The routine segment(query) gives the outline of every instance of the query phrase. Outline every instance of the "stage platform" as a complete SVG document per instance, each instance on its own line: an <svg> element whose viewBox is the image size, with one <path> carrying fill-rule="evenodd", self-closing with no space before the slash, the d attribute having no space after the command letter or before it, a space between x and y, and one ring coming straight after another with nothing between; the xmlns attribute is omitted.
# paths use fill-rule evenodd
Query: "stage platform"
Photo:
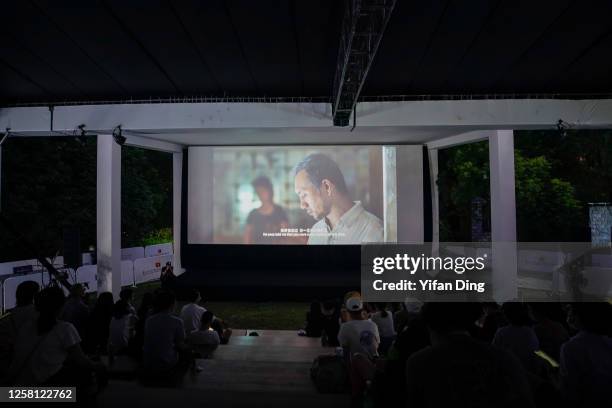
<svg viewBox="0 0 612 408"><path fill-rule="evenodd" d="M194 407L298 407L337 408L348 407L350 400L349 394L321 394L317 392L309 376L309 371L313 360L317 355L333 353L334 348L325 348L320 345L320 339L297 336L296 331L262 330L234 330L230 343L219 347L212 359L198 360L198 365L203 368L201 372L187 374L181 386L174 388L146 387L134 380L127 381L111 380L109 386L98 398L99 407L116 408L122 406L167 407L178 406L187 408ZM246 336L250 331L256 331L260 336ZM121 370L121 367L113 367L112 370Z"/></svg>

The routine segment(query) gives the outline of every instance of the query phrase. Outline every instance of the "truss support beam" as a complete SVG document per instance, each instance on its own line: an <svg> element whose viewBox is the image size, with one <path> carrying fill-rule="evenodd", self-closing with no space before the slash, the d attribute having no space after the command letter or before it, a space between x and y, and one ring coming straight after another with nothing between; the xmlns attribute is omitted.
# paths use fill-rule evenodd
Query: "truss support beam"
<svg viewBox="0 0 612 408"><path fill-rule="evenodd" d="M335 126L347 126L376 53L386 27L397 0L346 0L341 32L337 63L333 89L333 122Z"/></svg>

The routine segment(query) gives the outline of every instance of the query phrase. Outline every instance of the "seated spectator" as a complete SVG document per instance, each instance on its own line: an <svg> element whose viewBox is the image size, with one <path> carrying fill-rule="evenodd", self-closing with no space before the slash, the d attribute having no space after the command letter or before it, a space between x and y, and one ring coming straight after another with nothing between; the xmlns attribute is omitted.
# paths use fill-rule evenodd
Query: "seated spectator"
<svg viewBox="0 0 612 408"><path fill-rule="evenodd" d="M373 395L376 402L375 406L406 406L404 393L397 394L397 390L404 389L405 380L406 362L411 355L430 345L429 332L420 313L415 317L409 319L402 332L398 333L395 341L387 353L386 362L383 369L375 378L373 389Z"/></svg>
<svg viewBox="0 0 612 408"><path fill-rule="evenodd" d="M534 331L531 326L531 320L529 319L527 307L525 304L518 302L505 302L502 307L503 312L509 324L498 329L492 341L493 345L507 350L514 354L521 362L526 370L539 375L539 360L535 353L539 348L539 343Z"/></svg>
<svg viewBox="0 0 612 408"><path fill-rule="evenodd" d="M84 286L80 284L73 284L70 290L70 295L64 306L61 316L61 320L71 323L77 330L81 338L86 337L87 333L86 332L89 321L89 309L85 301L86 290Z"/></svg>
<svg viewBox="0 0 612 408"><path fill-rule="evenodd" d="M125 288L120 291L120 292L119 296L120 300L126 303L129 310L129 313L135 316L136 316L136 310L132 304L133 294L133 290L130 288Z"/></svg>
<svg viewBox="0 0 612 408"><path fill-rule="evenodd" d="M385 354L395 339L396 335L393 322L393 315L387 311L387 303L373 303L375 312L371 314L371 320L377 325L380 336L380 342L379 351L381 354Z"/></svg>
<svg viewBox="0 0 612 408"><path fill-rule="evenodd" d="M15 342L17 334L22 326L31 320L37 319L38 313L34 305L34 298L38 293L40 288L37 282L31 281L24 281L17 286L16 293L16 306L12 311L0 319L0 378L5 374L12 360Z"/></svg>
<svg viewBox="0 0 612 408"><path fill-rule="evenodd" d="M176 276L173 271L173 267L171 262L167 262L165 266L162 268L160 278L161 285L163 289L169 290L173 289L176 280Z"/></svg>
<svg viewBox="0 0 612 408"><path fill-rule="evenodd" d="M533 327L535 333L539 341L540 349L556 361L559 361L561 345L569 339L569 334L563 325L551 318L554 313L559 307L559 303L552 303L536 302L529 305L530 314L535 323Z"/></svg>
<svg viewBox="0 0 612 408"><path fill-rule="evenodd" d="M492 342L496 332L500 328L508 325L508 322L498 303L494 302L485 302L481 304L484 312L481 318L477 321L472 334L475 337L483 341L488 343Z"/></svg>
<svg viewBox="0 0 612 408"><path fill-rule="evenodd" d="M108 343L109 331L109 327L113 311L113 297L111 292L102 292L98 297L90 317L88 341L84 348L89 353L96 354L106 352Z"/></svg>
<svg viewBox="0 0 612 408"><path fill-rule="evenodd" d="M214 318L212 312L207 311L202 314L201 323L199 330L192 331L187 337L187 342L198 355L202 358L208 358L220 344L220 339L218 333L211 328L211 325Z"/></svg>
<svg viewBox="0 0 612 408"><path fill-rule="evenodd" d="M368 319L362 314L363 304L360 298L353 297L348 299L345 306L349 314L349 321L341 324L338 336L338 340L341 346L346 348L350 355L357 353L364 355L372 359L378 356L378 347L380 343L380 337L378 329L375 323Z"/></svg>
<svg viewBox="0 0 612 408"><path fill-rule="evenodd" d="M609 336L612 326L612 306L607 303L576 303L571 305L568 315L568 323L579 332L561 347L560 354L561 391L567 406L576 407L612 407L612 393L610 389L612 382L612 340Z"/></svg>
<svg viewBox="0 0 612 408"><path fill-rule="evenodd" d="M192 332L199 329L202 316L206 309L198 304L201 300L201 296L199 291L193 289L188 292L188 303L181 308L180 317L183 321L183 323L185 330L187 336Z"/></svg>
<svg viewBox="0 0 612 408"><path fill-rule="evenodd" d="M367 381L371 381L374 377L376 369L375 361L378 356L378 349L380 342L380 338L377 325L365 316L363 312L364 307L361 298L355 297L350 297L346 300L345 307L348 314L348 320L341 324L338 336L339 343L343 348L349 364L349 373L351 381L351 395L356 400L361 397L365 388Z"/></svg>
<svg viewBox="0 0 612 408"><path fill-rule="evenodd" d="M323 328L323 315L321 311L321 304L318 302L312 302L310 306L310 310L306 314L306 323L304 331L307 337L321 337Z"/></svg>
<svg viewBox="0 0 612 408"><path fill-rule="evenodd" d="M187 350L184 343L185 337L185 333L183 321L172 314L175 304L175 297L173 293L163 290L159 290L154 297L154 313L146 320L144 334L143 357L143 364L147 374L154 376L163 375L173 376L175 374L182 374L181 370L189 365L179 365L179 351Z"/></svg>
<svg viewBox="0 0 612 408"><path fill-rule="evenodd" d="M11 365L7 382L16 385L52 385L77 386L77 394L79 386L90 385L92 372L98 373L100 380L106 368L100 363L95 363L86 357L80 346L81 339L75 327L69 322L57 320L65 301L63 291L57 287L49 287L40 292L36 300L36 305L39 315L37 319L29 321L23 325L18 334L14 358Z"/></svg>
<svg viewBox="0 0 612 408"><path fill-rule="evenodd" d="M462 303L429 303L423 306L423 318L430 332L431 346L415 353L408 360L406 366L406 407L534 407L533 401L523 368L518 360L509 352L493 347L470 336L469 330L482 311L480 304Z"/></svg>
<svg viewBox="0 0 612 408"><path fill-rule="evenodd" d="M404 302L400 303L400 309L394 313L394 328L396 333L401 333L404 329L411 321L419 316L420 310L422 306L422 302L411 298L407 298Z"/></svg>
<svg viewBox="0 0 612 408"><path fill-rule="evenodd" d="M137 319L136 315L130 312L135 309L130 307L129 303L124 300L118 300L113 307L113 312L109 327L109 352L111 355L124 354L128 352L128 348L131 343L134 336L136 319Z"/></svg>
<svg viewBox="0 0 612 408"><path fill-rule="evenodd" d="M34 304L34 298L39 293L40 287L38 283L33 281L26 281L18 284L16 291L16 306L10 313L12 323L16 332L23 326L23 324L38 317L38 313Z"/></svg>
<svg viewBox="0 0 612 408"><path fill-rule="evenodd" d="M135 327L135 333L133 341L133 345L131 348L131 353L133 357L140 360L142 356L142 350L144 343L144 329L147 318L153 314L153 294L147 291L143 296L137 312L137 317Z"/></svg>
<svg viewBox="0 0 612 408"><path fill-rule="evenodd" d="M328 300L321 303L320 307L322 316L322 345L325 346L335 347L339 346L338 339L338 335L340 327L340 310L335 300Z"/></svg>
<svg viewBox="0 0 612 408"><path fill-rule="evenodd" d="M340 312L341 322L345 322L351 319L350 314L348 310L346 309L346 305L347 301L351 298L354 298L361 299L361 295L360 292L356 291L348 291L344 296L342 306L340 310ZM367 319L367 315L365 309L362 309L361 314L362 312L363 317Z"/></svg>

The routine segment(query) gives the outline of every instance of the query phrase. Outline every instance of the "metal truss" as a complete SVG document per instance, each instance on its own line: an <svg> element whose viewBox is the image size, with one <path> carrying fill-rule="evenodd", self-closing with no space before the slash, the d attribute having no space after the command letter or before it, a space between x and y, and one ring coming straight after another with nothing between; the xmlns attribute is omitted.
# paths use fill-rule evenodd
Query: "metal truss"
<svg viewBox="0 0 612 408"><path fill-rule="evenodd" d="M333 106L333 122L335 126L347 126L352 112L357 102L360 93L397 0L346 0L342 24L341 35L332 95Z"/></svg>

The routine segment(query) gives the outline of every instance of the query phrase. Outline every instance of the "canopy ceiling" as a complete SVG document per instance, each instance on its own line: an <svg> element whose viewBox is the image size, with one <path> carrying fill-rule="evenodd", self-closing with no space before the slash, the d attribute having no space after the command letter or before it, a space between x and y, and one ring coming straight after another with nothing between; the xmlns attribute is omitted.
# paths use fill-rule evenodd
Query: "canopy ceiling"
<svg viewBox="0 0 612 408"><path fill-rule="evenodd" d="M329 100L335 71L344 2L336 0L188 0L174 1L152 0L52 0L3 2L0 30L0 106L29 103L77 102L200 96L231 97L318 97ZM599 95L612 93L612 2L601 0L494 0L453 1L431 0L398 0L362 92L362 97L398 95L430 95L442 99L451 94L475 95L494 94L584 94Z"/></svg>

